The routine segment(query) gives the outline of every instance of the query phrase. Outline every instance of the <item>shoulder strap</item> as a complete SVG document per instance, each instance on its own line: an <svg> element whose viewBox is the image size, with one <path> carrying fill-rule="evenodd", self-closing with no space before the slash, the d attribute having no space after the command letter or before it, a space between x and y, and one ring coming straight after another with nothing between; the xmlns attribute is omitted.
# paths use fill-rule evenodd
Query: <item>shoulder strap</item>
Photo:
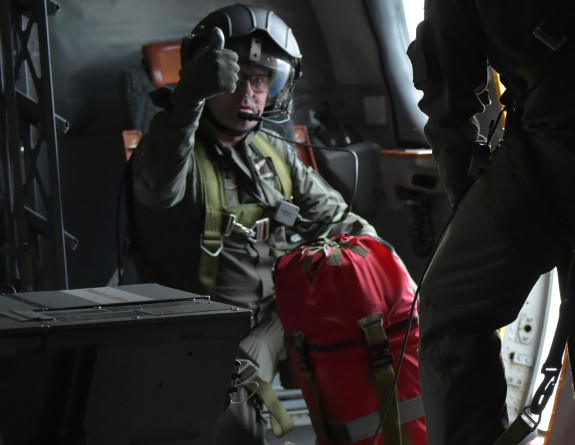
<svg viewBox="0 0 575 445"><path fill-rule="evenodd" d="M199 139L196 139L194 150L197 166L197 170L204 208L204 226L203 233L200 238L201 256L200 254L198 276L202 290L207 293L211 294L214 288L217 273L218 257L223 247L222 220L223 222L223 188L221 185L220 175L209 158L204 145Z"/></svg>
<svg viewBox="0 0 575 445"><path fill-rule="evenodd" d="M209 158L207 150L200 139L196 138L194 153L195 153L204 209L204 229L200 241L201 253L199 261L198 275L202 291L211 294L214 288L217 274L218 256L223 248L224 198L224 191L220 172L215 168L213 163ZM292 193L293 187L289 165L276 149L264 138L260 134L255 134L250 145L261 157L271 157L277 173L278 184L285 198L290 200Z"/></svg>
<svg viewBox="0 0 575 445"><path fill-rule="evenodd" d="M286 200L288 200L292 197L293 187L291 176L290 167L286 161L272 145L272 144L259 134L255 134L250 144L250 145L261 157L269 157L272 159L277 175L277 180Z"/></svg>

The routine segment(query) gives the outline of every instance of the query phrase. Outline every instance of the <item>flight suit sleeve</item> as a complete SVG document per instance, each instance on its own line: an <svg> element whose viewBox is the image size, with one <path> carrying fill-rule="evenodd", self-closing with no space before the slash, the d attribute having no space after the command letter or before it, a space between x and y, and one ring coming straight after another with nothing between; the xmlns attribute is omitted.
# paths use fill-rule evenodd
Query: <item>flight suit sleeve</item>
<svg viewBox="0 0 575 445"><path fill-rule="evenodd" d="M333 236L337 234L346 233L352 235L367 235L378 236L375 228L364 219L352 212L346 214L347 204L340 193L332 187L313 169L304 165L299 159L295 151L284 145L281 149L285 154L291 167L291 172L293 187L293 202L299 206L301 219L297 222L294 228L303 238L308 240L324 236Z"/></svg>
<svg viewBox="0 0 575 445"><path fill-rule="evenodd" d="M418 105L429 118L424 130L427 139L431 146L434 158L438 164L439 172L451 203L455 205L475 179L467 175L471 159L472 149L476 141L484 140L479 133L479 124L476 118L476 114L483 112L488 99L486 95L487 79L487 60L482 40L483 35L474 19L473 2L451 1L430 1L425 12L426 18L417 26L416 39L409 45L408 52L413 68L413 79L415 87L424 93Z"/></svg>
<svg viewBox="0 0 575 445"><path fill-rule="evenodd" d="M173 206L183 199L186 189L186 177L193 161L192 152L195 140L195 133L197 129L204 102L200 101L195 107L184 108L175 106L169 110L160 111L151 120L148 133L141 140L132 157L133 179L133 186L136 197L147 206L155 208L165 208Z"/></svg>

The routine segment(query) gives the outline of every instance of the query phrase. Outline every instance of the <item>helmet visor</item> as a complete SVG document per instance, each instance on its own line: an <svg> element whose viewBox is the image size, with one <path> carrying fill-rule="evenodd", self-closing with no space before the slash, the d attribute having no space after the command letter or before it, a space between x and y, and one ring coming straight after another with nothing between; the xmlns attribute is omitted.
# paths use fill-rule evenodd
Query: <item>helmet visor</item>
<svg viewBox="0 0 575 445"><path fill-rule="evenodd" d="M252 37L241 39L230 39L226 44L226 48L230 49L238 53L240 64L252 65L264 68L269 74L269 98L274 99L286 86L293 78L295 70L289 62L278 56L278 51L272 43L268 42L264 43L261 39Z"/></svg>
<svg viewBox="0 0 575 445"><path fill-rule="evenodd" d="M273 57L266 57L267 60L263 63L261 62L252 64L265 68L269 73L269 97L274 98L282 91L288 82L291 76L290 75L293 70L292 66L288 63L280 59Z"/></svg>

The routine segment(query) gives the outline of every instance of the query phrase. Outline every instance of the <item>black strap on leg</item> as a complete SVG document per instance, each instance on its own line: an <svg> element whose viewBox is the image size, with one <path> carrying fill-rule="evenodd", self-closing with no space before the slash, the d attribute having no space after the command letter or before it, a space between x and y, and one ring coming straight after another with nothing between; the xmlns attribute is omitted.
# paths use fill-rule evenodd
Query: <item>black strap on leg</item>
<svg viewBox="0 0 575 445"><path fill-rule="evenodd" d="M515 420L504 434L496 441L494 445L516 445L536 429L540 422L542 413L553 392L561 372L564 352L569 338L570 325L575 315L575 253L571 261L566 289L560 306L559 319L548 357L543 366L541 372L545 377L533 396L532 401Z"/></svg>

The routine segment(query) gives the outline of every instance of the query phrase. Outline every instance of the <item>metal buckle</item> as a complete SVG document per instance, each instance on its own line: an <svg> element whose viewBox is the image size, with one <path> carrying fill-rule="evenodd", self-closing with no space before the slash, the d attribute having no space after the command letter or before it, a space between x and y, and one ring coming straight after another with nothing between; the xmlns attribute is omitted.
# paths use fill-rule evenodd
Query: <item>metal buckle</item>
<svg viewBox="0 0 575 445"><path fill-rule="evenodd" d="M244 236L248 238L248 240L255 243L264 241L269 238L270 228L270 219L266 217L255 222L251 229L238 222L235 214L230 214L226 228L224 232L224 236L229 237L233 232Z"/></svg>
<svg viewBox="0 0 575 445"><path fill-rule="evenodd" d="M255 243L265 241L269 238L270 228L270 219L266 217L257 221L252 227L251 230L253 233L253 235L247 237L250 241Z"/></svg>
<svg viewBox="0 0 575 445"><path fill-rule="evenodd" d="M541 415L536 413L537 419L535 419L529 414L535 414L531 411L531 407L527 407L520 413L519 417L528 428L529 428L531 432L535 430L539 424L541 420Z"/></svg>
<svg viewBox="0 0 575 445"><path fill-rule="evenodd" d="M234 230L235 226L237 223L237 216L234 214L229 213L228 217L227 222L225 230L222 236L229 237L230 235Z"/></svg>
<svg viewBox="0 0 575 445"><path fill-rule="evenodd" d="M551 25L545 22L541 22L536 28L533 32L534 37L536 38L544 44L550 49L555 52L559 50L567 40L567 36L559 30L554 29Z"/></svg>

